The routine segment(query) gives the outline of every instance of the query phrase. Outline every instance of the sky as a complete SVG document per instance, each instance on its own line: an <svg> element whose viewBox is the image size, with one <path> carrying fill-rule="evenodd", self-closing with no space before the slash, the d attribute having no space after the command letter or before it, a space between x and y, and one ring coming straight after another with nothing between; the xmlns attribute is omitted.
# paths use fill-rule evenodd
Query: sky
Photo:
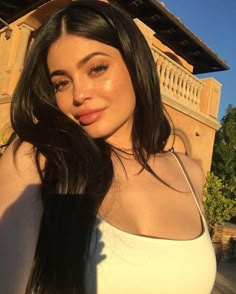
<svg viewBox="0 0 236 294"><path fill-rule="evenodd" d="M219 81L222 85L220 106L219 109L218 120L221 120L225 113L227 107L230 103L236 108L236 0L165 0L158 2L163 2L165 6L171 13L180 18L181 22L200 39L224 61L230 68L229 70L198 75L197 78L209 77L213 77Z"/></svg>

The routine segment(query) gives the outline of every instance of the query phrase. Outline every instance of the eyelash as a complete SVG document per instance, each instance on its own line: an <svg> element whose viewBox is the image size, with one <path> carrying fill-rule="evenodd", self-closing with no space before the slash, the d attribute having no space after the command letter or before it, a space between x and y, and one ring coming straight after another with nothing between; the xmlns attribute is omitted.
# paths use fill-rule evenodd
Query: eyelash
<svg viewBox="0 0 236 294"><path fill-rule="evenodd" d="M53 83L52 87L53 86L54 93L58 93L56 92L60 91L60 87L62 87L62 88L67 86L70 81L68 80L61 80L61 81Z"/></svg>
<svg viewBox="0 0 236 294"><path fill-rule="evenodd" d="M103 72L108 68L108 66L104 64L99 64L93 67L89 70L89 75L96 75L94 76L98 75ZM61 90L69 84L70 81L68 80L64 80L57 82L53 83L53 87L54 93L58 93L56 92L60 91L60 88L62 88Z"/></svg>
<svg viewBox="0 0 236 294"><path fill-rule="evenodd" d="M108 68L108 66L104 64L99 64L91 68L91 70L89 72L90 75L94 75L93 74L95 75L100 73L104 71Z"/></svg>

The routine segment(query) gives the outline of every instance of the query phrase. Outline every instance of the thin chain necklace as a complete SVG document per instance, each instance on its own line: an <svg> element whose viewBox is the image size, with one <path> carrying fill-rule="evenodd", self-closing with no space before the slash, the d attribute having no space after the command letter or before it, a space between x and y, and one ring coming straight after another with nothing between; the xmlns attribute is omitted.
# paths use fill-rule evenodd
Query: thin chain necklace
<svg viewBox="0 0 236 294"><path fill-rule="evenodd" d="M114 148L124 153L131 155L135 154L134 153L132 149L133 148L126 148L118 147L113 145L113 149Z"/></svg>

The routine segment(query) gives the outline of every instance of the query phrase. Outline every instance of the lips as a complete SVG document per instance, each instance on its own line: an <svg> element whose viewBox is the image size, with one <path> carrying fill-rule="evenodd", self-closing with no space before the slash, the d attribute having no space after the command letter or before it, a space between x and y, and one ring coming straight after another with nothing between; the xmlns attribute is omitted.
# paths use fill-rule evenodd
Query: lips
<svg viewBox="0 0 236 294"><path fill-rule="evenodd" d="M98 120L104 110L105 109L90 109L92 110L87 110L79 111L76 116L77 119L79 119L80 123L84 125L88 125L93 123Z"/></svg>

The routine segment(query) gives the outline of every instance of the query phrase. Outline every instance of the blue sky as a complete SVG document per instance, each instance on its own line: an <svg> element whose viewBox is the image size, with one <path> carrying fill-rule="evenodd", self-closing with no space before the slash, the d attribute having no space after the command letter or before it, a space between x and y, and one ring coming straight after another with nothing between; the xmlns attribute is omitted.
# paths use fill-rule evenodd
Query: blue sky
<svg viewBox="0 0 236 294"><path fill-rule="evenodd" d="M229 70L201 75L198 75L199 78L207 76L208 77L213 77L219 81L222 85L222 89L220 107L218 117L218 121L222 118L229 103L236 106L236 0L165 0L158 2L163 2L168 10L176 16L180 18L181 22L185 25L200 39L222 59L230 68Z"/></svg>

